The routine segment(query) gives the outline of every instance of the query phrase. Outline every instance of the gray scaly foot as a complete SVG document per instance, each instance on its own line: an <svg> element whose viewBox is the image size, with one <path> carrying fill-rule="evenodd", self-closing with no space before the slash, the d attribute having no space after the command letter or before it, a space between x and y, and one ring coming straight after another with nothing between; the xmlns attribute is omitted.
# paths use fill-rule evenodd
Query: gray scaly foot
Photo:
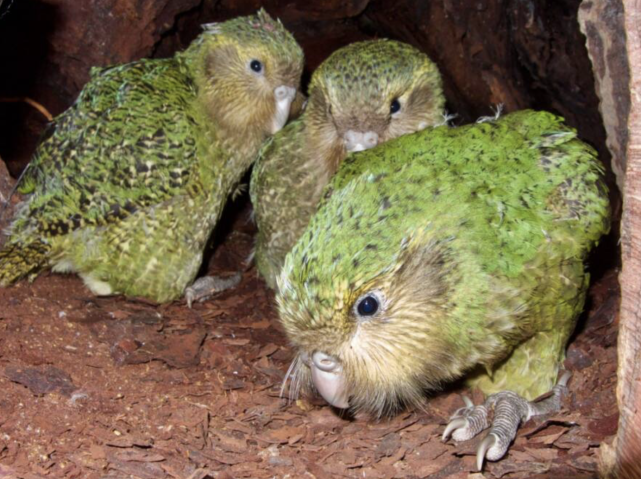
<svg viewBox="0 0 641 479"><path fill-rule="evenodd" d="M242 272L238 272L231 276L224 278L217 276L207 276L197 279L192 285L186 289L184 294L188 307L191 308L194 301L202 302L215 294L237 286L240 282L242 278Z"/></svg>
<svg viewBox="0 0 641 479"><path fill-rule="evenodd" d="M560 409L562 395L567 391L567 383L571 375L568 371L565 371L551 392L551 396L537 402L531 402L511 391L503 391L488 397L484 405L474 406L470 398L464 397L466 407L458 409L451 418L442 436L444 442L451 436L456 441L465 441L474 437L489 426L488 415L488 409L494 409L494 415L490 431L477 448L477 468L481 472L485 458L491 461L497 461L504 456L516 435L519 425L535 416L553 413Z"/></svg>

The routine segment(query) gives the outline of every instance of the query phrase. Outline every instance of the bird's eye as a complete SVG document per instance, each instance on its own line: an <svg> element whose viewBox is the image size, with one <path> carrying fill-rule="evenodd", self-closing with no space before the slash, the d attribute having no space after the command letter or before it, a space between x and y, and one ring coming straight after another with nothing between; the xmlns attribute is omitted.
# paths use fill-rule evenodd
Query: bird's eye
<svg viewBox="0 0 641 479"><path fill-rule="evenodd" d="M357 311L360 316L372 316L378 311L379 307L379 301L374 295L368 295L359 300L357 307Z"/></svg>
<svg viewBox="0 0 641 479"><path fill-rule="evenodd" d="M263 64L258 60L251 60L250 65L251 70L257 73L258 73L262 72L263 68Z"/></svg>
<svg viewBox="0 0 641 479"><path fill-rule="evenodd" d="M390 114L392 114L392 115L400 111L401 107L401 105L398 99L394 99L391 103L390 108Z"/></svg>

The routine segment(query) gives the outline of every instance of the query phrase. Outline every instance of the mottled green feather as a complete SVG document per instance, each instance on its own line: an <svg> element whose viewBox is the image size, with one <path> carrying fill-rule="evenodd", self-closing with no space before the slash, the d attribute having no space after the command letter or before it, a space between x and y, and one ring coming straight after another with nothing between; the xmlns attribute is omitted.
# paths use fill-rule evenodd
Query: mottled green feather
<svg viewBox="0 0 641 479"><path fill-rule="evenodd" d="M553 387L568 339L583 306L588 277L583 263L589 251L609 228L608 196L601 177L602 168L593 149L576 138L576 133L551 114L523 111L489 122L457 128L438 127L394 140L378 148L349 156L332 180L317 213L287 259L279 281L279 310L286 333L303 358L319 350L340 360L353 407L378 414L420 399L423 392L467 374L487 393L508 388L531 399ZM358 316L357 301L371 293L380 301L380 310L372 317ZM300 365L300 373L309 382L309 368Z"/></svg>
<svg viewBox="0 0 641 479"><path fill-rule="evenodd" d="M313 165L301 160L306 157L305 122L299 118L286 125L280 132L266 142L253 167L250 185L250 194L258 231L254 256L258 270L270 287L274 288L285 257L308 222L316 208L320 192L330 178L319 178L320 171L313 171Z"/></svg>
<svg viewBox="0 0 641 479"><path fill-rule="evenodd" d="M357 42L337 50L314 71L310 86L307 106L301 117L280 131L261 151L252 173L250 190L258 231L255 254L257 268L270 287L276 287L276 280L287 254L301 234L315 211L323 190L348 152L345 137L347 131L372 132L377 134L379 143L443 122L444 97L442 91L440 74L435 64L423 53L409 45L395 41L381 39L372 41ZM389 108L394 100L399 102L400 110L393 114Z"/></svg>
<svg viewBox="0 0 641 479"><path fill-rule="evenodd" d="M33 277L43 269L78 272L93 291L101 295L113 292L145 297L161 302L177 299L193 280L199 268L205 244L218 219L227 197L235 188L273 126L275 108L274 89L278 84L298 88L303 58L299 46L281 24L262 12L210 26L187 50L170 59L146 60L109 68L92 70L92 77L72 107L55 119L47 138L40 145L21 184L21 191L30 195L21 206L12 225L8 244L0 253L0 284L7 285L25 276ZM262 76L251 72L247 64L256 57L265 66Z"/></svg>

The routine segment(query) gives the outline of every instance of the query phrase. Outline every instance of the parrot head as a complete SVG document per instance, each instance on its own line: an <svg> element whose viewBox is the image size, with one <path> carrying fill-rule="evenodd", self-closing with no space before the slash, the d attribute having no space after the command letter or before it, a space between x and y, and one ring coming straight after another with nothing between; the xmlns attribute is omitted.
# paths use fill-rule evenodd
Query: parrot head
<svg viewBox="0 0 641 479"><path fill-rule="evenodd" d="M436 66L426 55L410 45L390 40L383 39L353 43L336 51L313 73L309 89L309 99L307 107L315 130L325 144L341 146L346 153L368 149L388 140L435 125L443 121L444 100L440 75Z"/></svg>
<svg viewBox="0 0 641 479"><path fill-rule="evenodd" d="M443 382L451 380L470 364L458 364L459 358L476 359L473 354L460 354L448 313L451 303L451 285L455 274L446 241L439 241L430 230L416 232L402 226L391 228L381 215L413 215L397 196L380 198L364 185L378 182L375 171L367 179L334 191L315 216L304 234L287 257L279 278L277 299L281 323L297 354L288 374L291 379L290 392L296 397L301 386L307 390L316 390L333 406L378 416L397 412L399 408L420 403L426 390L438 389Z"/></svg>
<svg viewBox="0 0 641 479"><path fill-rule="evenodd" d="M260 132L264 137L280 130L287 121L292 103L297 96L304 62L303 52L293 37L283 26L280 21L273 20L262 8L256 15L240 17L225 22L203 25L204 31L185 53L186 58L194 58L197 71L196 77L201 97L207 107L208 112L222 129L242 135L254 131Z"/></svg>

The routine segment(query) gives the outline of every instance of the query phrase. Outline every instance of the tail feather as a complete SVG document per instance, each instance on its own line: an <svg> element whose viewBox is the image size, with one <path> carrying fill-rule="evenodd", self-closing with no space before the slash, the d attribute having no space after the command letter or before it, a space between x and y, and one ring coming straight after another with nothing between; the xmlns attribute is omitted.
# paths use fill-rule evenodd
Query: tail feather
<svg viewBox="0 0 641 479"><path fill-rule="evenodd" d="M5 244L0 253L0 286L8 286L25 277L33 278L46 267L50 249L49 245L41 241L34 241L26 244L14 243Z"/></svg>

